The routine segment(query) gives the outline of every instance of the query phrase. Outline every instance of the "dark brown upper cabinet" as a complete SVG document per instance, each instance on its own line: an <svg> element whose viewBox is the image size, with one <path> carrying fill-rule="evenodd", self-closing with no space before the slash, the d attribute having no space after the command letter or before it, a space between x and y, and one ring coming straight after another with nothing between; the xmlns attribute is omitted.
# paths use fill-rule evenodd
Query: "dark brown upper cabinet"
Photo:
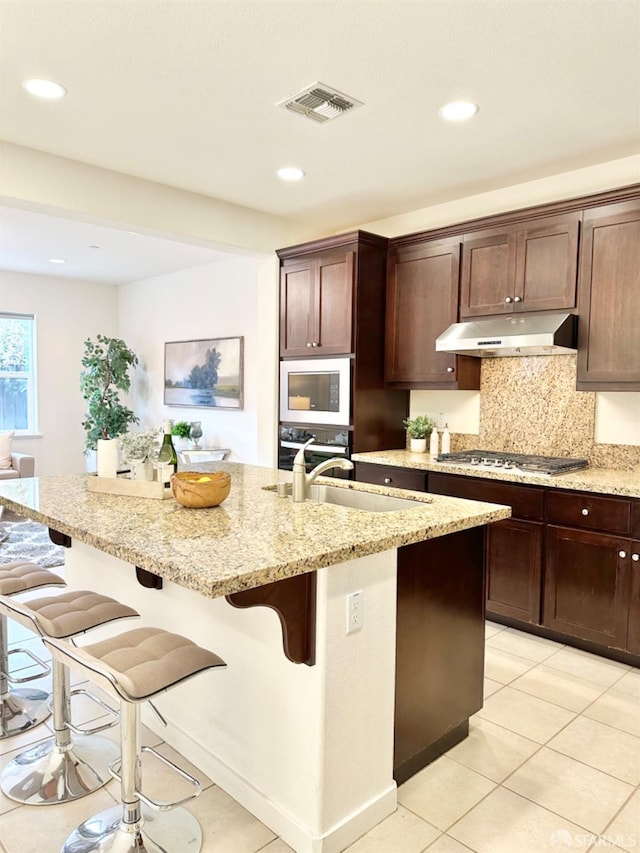
<svg viewBox="0 0 640 853"><path fill-rule="evenodd" d="M461 238L442 241L428 241L408 245L392 244L388 263L385 362L385 380L387 384L405 388L478 390L480 378L480 359L435 352L435 339L457 320Z"/></svg>
<svg viewBox="0 0 640 853"><path fill-rule="evenodd" d="M576 211L568 213L470 233L464 236L462 259L460 308L460 319L478 316L547 310L575 309L579 233L581 213Z"/></svg>
<svg viewBox="0 0 640 853"><path fill-rule="evenodd" d="M281 283L280 352L282 356L296 356L344 354L352 352L352 312L355 264L355 251L340 249L327 249L317 255L310 255L300 259L283 262L281 270Z"/></svg>
<svg viewBox="0 0 640 853"><path fill-rule="evenodd" d="M578 292L579 342L577 369L577 389L587 391L603 390L622 391L640 391L640 201L636 200L585 210L580 265L580 275Z"/></svg>

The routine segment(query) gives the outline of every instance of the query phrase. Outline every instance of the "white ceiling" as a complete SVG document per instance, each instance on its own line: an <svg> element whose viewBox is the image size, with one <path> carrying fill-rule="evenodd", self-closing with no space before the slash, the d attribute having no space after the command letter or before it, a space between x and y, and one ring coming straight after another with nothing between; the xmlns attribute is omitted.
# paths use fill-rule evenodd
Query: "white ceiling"
<svg viewBox="0 0 640 853"><path fill-rule="evenodd" d="M640 151L640 0L0 0L0 139L218 198L332 231L508 185L627 156ZM364 107L320 125L274 104L317 80L364 101ZM24 230L37 230L38 221L3 210L0 264L29 271L30 259L40 248L23 235ZM26 94L20 84L27 77L44 77L62 82L70 93L59 102L43 102ZM480 104L480 113L467 124L443 124L437 109L447 101L463 98ZM117 243L118 268L113 276L140 277L139 239ZM274 176L276 168L294 164L307 172L304 182L285 185ZM83 246L101 242L88 225L68 224ZM195 254L183 267L203 263L200 246ZM14 262L9 260L14 239L21 243ZM122 268L131 245L131 275Z"/></svg>

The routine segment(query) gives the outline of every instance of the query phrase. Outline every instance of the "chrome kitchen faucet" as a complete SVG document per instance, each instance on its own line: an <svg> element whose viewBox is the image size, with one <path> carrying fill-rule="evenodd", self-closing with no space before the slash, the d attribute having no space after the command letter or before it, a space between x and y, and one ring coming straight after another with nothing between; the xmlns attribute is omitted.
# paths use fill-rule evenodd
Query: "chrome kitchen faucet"
<svg viewBox="0 0 640 853"><path fill-rule="evenodd" d="M319 475L333 468L340 468L344 470L350 470L354 468L353 464L350 460L336 457L328 459L320 463L308 474L306 473L305 452L306 448L313 443L315 439L311 437L297 453L294 459L293 466L293 479L292 498L294 502L304 502L308 495L310 487Z"/></svg>

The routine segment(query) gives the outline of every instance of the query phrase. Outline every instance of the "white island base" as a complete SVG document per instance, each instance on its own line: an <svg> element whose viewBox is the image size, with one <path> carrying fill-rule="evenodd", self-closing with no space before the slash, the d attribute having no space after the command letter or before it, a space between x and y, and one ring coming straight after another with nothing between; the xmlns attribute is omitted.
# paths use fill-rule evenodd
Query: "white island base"
<svg viewBox="0 0 640 853"><path fill-rule="evenodd" d="M169 724L165 729L151 709L143 705L143 721L299 853L338 853L395 810L397 801L393 762L396 625L396 550L390 550L317 571L315 665L294 664L284 656L280 618L268 607L234 608L223 598L211 599L166 580L161 590L142 588L133 566L76 540L66 554L66 579L71 588L88 588L114 597L140 611L142 624L173 630L216 652L229 664L226 670L207 672L159 697L155 702ZM362 589L363 628L347 635L347 595ZM133 626L124 624L89 633L82 644Z"/></svg>

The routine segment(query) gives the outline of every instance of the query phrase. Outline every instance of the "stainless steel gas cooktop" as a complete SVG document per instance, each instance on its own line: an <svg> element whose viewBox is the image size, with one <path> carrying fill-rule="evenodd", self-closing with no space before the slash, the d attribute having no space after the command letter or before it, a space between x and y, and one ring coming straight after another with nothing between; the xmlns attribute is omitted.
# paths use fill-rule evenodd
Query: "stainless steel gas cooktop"
<svg viewBox="0 0 640 853"><path fill-rule="evenodd" d="M589 467L589 460L582 458L558 457L551 457L516 453L479 450L472 450L460 452L440 454L436 457L437 461L456 463L466 467L486 470L490 469L518 471L551 475L564 474Z"/></svg>

